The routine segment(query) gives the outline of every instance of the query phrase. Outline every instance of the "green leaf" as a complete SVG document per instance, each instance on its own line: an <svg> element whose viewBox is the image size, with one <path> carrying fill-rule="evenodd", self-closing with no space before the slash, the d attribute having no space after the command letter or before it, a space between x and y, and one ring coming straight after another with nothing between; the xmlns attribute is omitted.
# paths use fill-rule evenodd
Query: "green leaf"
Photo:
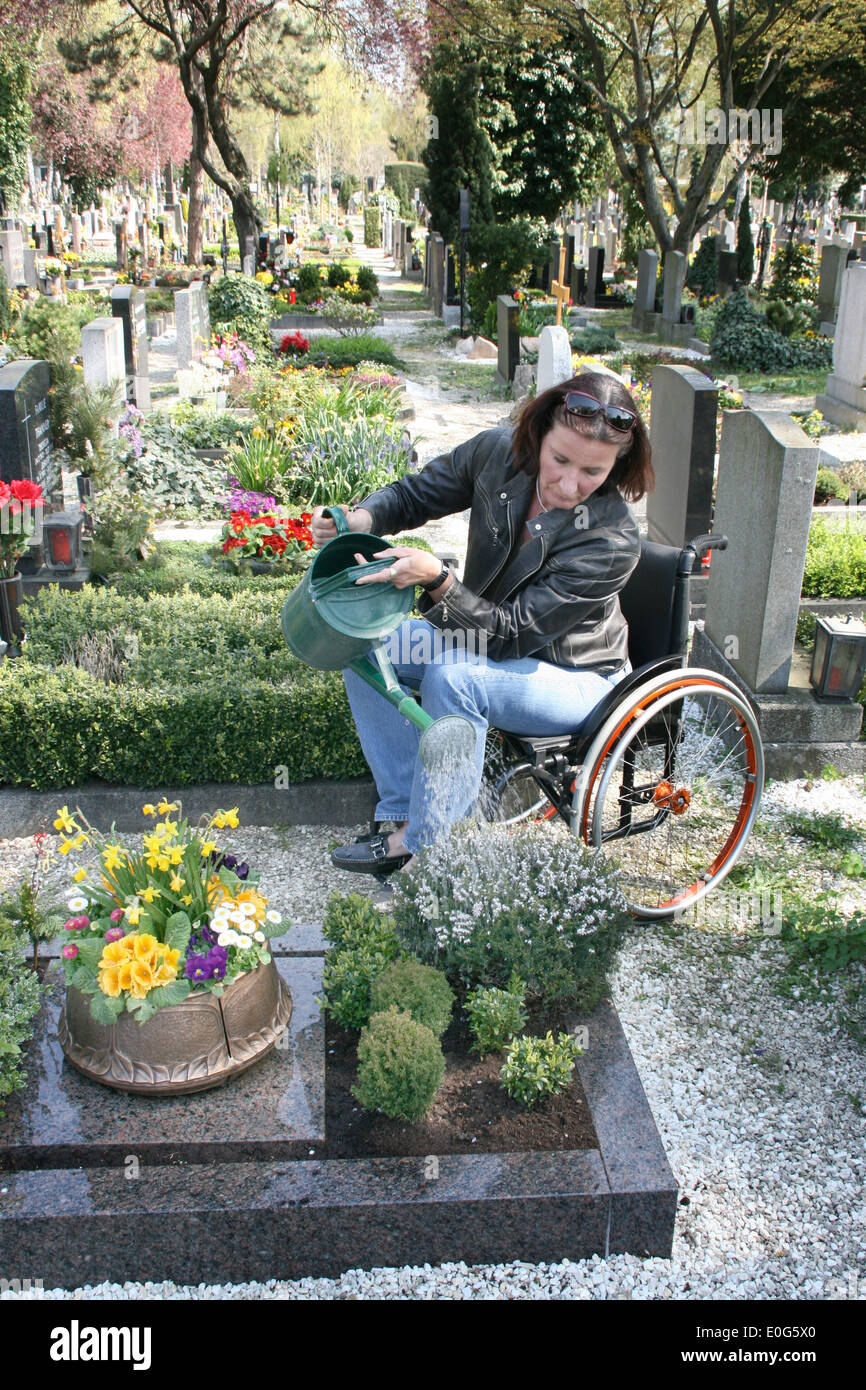
<svg viewBox="0 0 866 1390"><path fill-rule="evenodd" d="M148 999L156 1009L183 1002L189 995L191 986L189 979L178 979L172 982L157 988L150 992Z"/></svg>
<svg viewBox="0 0 866 1390"><path fill-rule="evenodd" d="M102 937L91 937L87 938L76 938L75 943L79 946L78 962L90 970L91 974L95 974L106 943Z"/></svg>
<svg viewBox="0 0 866 1390"><path fill-rule="evenodd" d="M183 955L186 951L190 939L192 927L189 917L186 912L178 912L171 915L166 922L164 939L167 946L171 949L176 949Z"/></svg>
<svg viewBox="0 0 866 1390"><path fill-rule="evenodd" d="M109 1025L115 1021L124 1008L124 1001L122 996L111 998L98 991L91 1000L90 1009L92 1017L99 1023Z"/></svg>

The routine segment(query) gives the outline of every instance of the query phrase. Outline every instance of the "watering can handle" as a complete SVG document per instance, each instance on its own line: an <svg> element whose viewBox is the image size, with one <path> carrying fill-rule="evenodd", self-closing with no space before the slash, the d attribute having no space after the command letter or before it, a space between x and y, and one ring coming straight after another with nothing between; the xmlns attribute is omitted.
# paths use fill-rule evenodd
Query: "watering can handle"
<svg viewBox="0 0 866 1390"><path fill-rule="evenodd" d="M323 515L331 517L334 521L338 535L349 533L350 529L344 510L339 506L323 508Z"/></svg>

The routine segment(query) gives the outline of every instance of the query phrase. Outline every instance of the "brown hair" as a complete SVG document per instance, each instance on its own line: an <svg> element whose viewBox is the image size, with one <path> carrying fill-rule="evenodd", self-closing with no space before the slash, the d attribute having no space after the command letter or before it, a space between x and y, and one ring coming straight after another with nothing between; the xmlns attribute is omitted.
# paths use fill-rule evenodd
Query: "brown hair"
<svg viewBox="0 0 866 1390"><path fill-rule="evenodd" d="M637 404L629 391L619 379L607 373L584 371L577 376L545 391L524 405L515 430L512 446L517 468L534 476L538 471L541 442L555 423L565 423L579 433L608 442L622 442L623 448L603 488L615 487L629 501L638 501L655 486L648 432L641 418ZM614 405L634 412L636 419L633 429L625 436L609 427L601 412L590 420L567 413L564 404L565 396L572 391L582 391L594 397L603 405Z"/></svg>

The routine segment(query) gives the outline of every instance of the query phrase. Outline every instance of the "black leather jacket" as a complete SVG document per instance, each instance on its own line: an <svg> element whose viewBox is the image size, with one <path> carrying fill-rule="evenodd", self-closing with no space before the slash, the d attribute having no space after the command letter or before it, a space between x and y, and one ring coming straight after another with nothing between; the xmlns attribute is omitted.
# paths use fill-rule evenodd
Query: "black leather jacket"
<svg viewBox="0 0 866 1390"><path fill-rule="evenodd" d="M374 535L392 535L421 526L428 521L471 508L466 565L462 582L455 578L438 604L422 591L418 607L424 618L442 630L484 631L488 658L499 660L532 655L555 664L607 673L621 669L626 660L628 631L617 596L636 565L641 551L638 527L624 499L612 485L605 484L576 509L551 509L529 522L532 538L521 546L518 542L534 495L535 477L515 468L509 428L496 428L483 432L357 504L372 514Z"/></svg>

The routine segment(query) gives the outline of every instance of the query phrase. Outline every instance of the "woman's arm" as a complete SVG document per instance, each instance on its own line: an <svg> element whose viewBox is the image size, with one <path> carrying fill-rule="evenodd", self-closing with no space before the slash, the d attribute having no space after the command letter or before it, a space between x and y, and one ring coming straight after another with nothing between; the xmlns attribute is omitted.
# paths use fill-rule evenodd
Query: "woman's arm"
<svg viewBox="0 0 866 1390"><path fill-rule="evenodd" d="M391 535L420 527L428 521L463 511L472 504L476 477L492 456L510 449L510 431L495 429L484 431L458 446L448 454L441 455L428 462L421 471L408 473L405 477L366 497L358 506L371 514L373 533L381 535Z"/></svg>

